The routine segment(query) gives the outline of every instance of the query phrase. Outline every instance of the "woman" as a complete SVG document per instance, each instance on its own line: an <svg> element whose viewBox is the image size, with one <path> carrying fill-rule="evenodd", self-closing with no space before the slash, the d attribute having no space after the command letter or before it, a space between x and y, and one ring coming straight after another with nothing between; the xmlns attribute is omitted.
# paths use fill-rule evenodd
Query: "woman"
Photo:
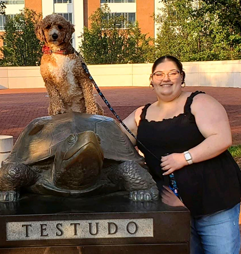
<svg viewBox="0 0 241 254"><path fill-rule="evenodd" d="M137 145L144 155L148 166L160 190L164 180L167 184L168 177L174 173L179 195L184 203L190 210L192 218L191 254L238 254L240 246L239 226L240 194L240 169L226 149L232 144L231 132L228 117L222 105L210 96L200 92L191 93L182 91L182 87L185 81L185 74L181 62L173 56L162 56L154 62L150 79L151 84L158 100L152 104L148 104L137 109L123 121L137 137ZM135 144L134 138L127 134L131 140Z"/></svg>

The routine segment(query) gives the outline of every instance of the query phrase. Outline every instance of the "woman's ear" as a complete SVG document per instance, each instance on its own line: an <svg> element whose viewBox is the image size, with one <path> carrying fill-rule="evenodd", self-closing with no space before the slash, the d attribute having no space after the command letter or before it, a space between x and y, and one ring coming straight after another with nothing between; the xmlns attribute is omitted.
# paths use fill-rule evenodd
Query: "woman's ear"
<svg viewBox="0 0 241 254"><path fill-rule="evenodd" d="M149 86L153 87L152 78L152 73L149 78L150 84L149 82Z"/></svg>
<svg viewBox="0 0 241 254"><path fill-rule="evenodd" d="M181 72L182 80L182 84L185 83L185 77L186 75L184 71Z"/></svg>

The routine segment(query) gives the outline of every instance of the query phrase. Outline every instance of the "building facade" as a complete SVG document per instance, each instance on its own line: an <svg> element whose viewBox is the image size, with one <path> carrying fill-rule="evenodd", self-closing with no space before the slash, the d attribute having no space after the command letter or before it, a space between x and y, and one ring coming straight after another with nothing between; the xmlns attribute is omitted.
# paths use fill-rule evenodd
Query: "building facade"
<svg viewBox="0 0 241 254"><path fill-rule="evenodd" d="M0 32L4 33L4 25L8 16L13 16L20 12L24 8L32 9L37 12L41 12L43 17L53 13L57 13L62 15L72 23L75 25L75 32L73 36L73 46L77 49L80 44L81 40L80 36L83 31L85 26L90 28L90 16L100 7L104 4L108 4L109 7L112 13L116 15L123 15L131 22L138 21L141 32L146 34L151 37L156 37L158 25L154 21L154 14L157 14L161 4L159 0L86 0L5 0L6 9L5 10L5 15L0 15Z"/></svg>

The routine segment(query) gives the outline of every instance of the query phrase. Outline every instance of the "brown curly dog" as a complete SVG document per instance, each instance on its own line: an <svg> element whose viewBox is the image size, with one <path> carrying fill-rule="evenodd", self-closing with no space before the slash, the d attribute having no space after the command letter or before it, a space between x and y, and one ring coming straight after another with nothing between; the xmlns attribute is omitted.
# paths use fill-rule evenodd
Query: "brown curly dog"
<svg viewBox="0 0 241 254"><path fill-rule="evenodd" d="M95 100L93 93L93 85L82 67L83 59L75 50L70 43L71 36L75 30L72 24L60 15L52 14L47 16L36 25L35 30L36 35L39 40L45 43L43 50L43 55L41 59L41 63L40 70L48 92L50 100L48 111L49 115L54 115L71 111L93 114L103 114L103 110L99 104Z"/></svg>

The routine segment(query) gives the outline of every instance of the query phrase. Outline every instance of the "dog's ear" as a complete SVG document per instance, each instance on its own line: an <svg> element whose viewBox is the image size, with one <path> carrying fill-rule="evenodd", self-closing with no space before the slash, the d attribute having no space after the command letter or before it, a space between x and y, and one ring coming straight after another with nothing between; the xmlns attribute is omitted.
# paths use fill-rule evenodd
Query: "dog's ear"
<svg viewBox="0 0 241 254"><path fill-rule="evenodd" d="M41 21L37 23L35 27L35 33L37 38L41 41L45 41L45 38L43 28L42 30L43 22Z"/></svg>
<svg viewBox="0 0 241 254"><path fill-rule="evenodd" d="M71 38L73 33L75 32L74 25L69 22L68 25L68 29L66 30L68 30L65 38L65 42L69 42Z"/></svg>

